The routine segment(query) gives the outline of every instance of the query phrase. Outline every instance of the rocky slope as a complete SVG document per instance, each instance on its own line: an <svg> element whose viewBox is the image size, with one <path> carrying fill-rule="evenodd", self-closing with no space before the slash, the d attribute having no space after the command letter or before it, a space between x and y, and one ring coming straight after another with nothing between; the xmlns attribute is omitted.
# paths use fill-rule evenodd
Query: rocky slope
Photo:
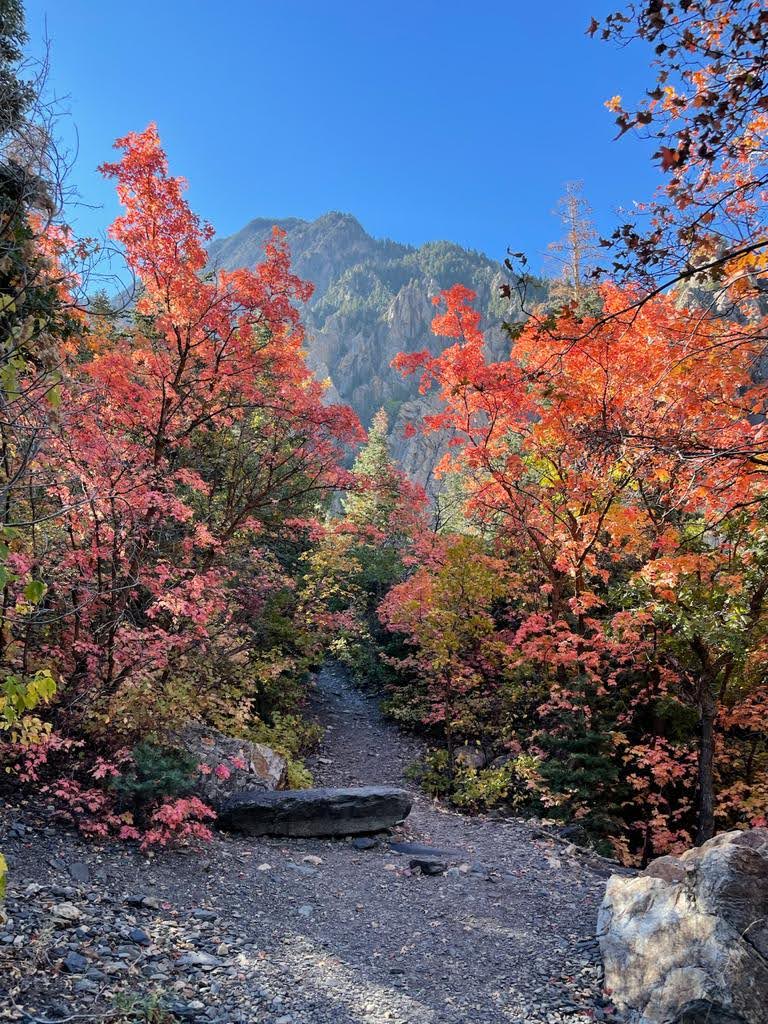
<svg viewBox="0 0 768 1024"><path fill-rule="evenodd" d="M430 299L441 289L459 282L477 291L479 307L485 312L489 350L498 357L507 346L501 321L520 318L519 304L500 300L498 287L502 280L500 266L484 255L448 242L431 242L417 248L369 236L353 215L331 212L311 222L292 218L277 220L262 218L253 220L234 236L212 242L211 262L226 269L252 265L259 260L274 223L286 231L298 274L316 284L307 312L309 362L317 374L332 381L334 397L353 406L366 427L377 409L385 407L390 417L393 454L410 474L430 487L435 463L439 455L436 445L418 437L408 440L403 437L404 424L424 410L427 401L419 395L417 379L403 380L389 365L398 351L439 350L443 342L431 335L430 324L434 310ZM544 282L535 282L531 298L545 296Z"/></svg>

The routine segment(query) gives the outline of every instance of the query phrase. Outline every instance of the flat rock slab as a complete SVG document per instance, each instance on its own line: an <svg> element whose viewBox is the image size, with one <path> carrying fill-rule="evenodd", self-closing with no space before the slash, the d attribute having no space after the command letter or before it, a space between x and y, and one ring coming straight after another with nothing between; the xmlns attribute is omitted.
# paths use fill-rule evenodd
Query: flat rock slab
<svg viewBox="0 0 768 1024"><path fill-rule="evenodd" d="M416 843L400 842L390 842L388 845L390 850L399 854L407 854L418 857L441 860L451 860L460 859L462 856L461 852L456 850L448 850Z"/></svg>
<svg viewBox="0 0 768 1024"><path fill-rule="evenodd" d="M405 819L411 811L412 795L404 789L385 786L350 788L320 788L301 790L266 791L255 789L236 793L220 808L218 822L225 829L256 836L266 835L295 837L342 836L373 833L389 828Z"/></svg>

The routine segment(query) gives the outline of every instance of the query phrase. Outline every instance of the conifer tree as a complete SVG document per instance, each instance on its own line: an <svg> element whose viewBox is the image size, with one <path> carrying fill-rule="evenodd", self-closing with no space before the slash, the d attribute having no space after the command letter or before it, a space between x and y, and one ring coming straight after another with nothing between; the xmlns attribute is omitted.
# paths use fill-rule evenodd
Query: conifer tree
<svg viewBox="0 0 768 1024"><path fill-rule="evenodd" d="M387 527L398 502L400 478L389 451L388 436L389 423L386 411L382 408L374 415L367 441L357 456L352 471L358 485L344 500L344 510L348 519L356 525L372 527L382 530Z"/></svg>
<svg viewBox="0 0 768 1024"><path fill-rule="evenodd" d="M360 531L360 543L355 550L355 557L360 565L360 584L367 597L366 616L373 622L375 608L391 585L398 579L402 571L401 550L405 537L398 520L403 482L402 474L395 466L389 450L388 437L388 417L383 407L374 415L367 441L357 456L352 470L355 485L344 500L344 509L347 520Z"/></svg>
<svg viewBox="0 0 768 1024"><path fill-rule="evenodd" d="M590 281L590 272L595 267L598 238L592 219L592 209L583 194L582 182L568 182L555 211L562 223L566 233L561 239L548 245L548 249L557 263L559 272L550 289L550 300L559 306L571 304L584 311L595 304L596 292Z"/></svg>

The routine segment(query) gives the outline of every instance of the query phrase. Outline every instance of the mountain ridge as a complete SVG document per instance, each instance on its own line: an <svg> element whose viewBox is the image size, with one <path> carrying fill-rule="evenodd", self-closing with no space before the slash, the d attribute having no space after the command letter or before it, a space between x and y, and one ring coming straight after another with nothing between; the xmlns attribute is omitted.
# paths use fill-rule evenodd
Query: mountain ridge
<svg viewBox="0 0 768 1024"><path fill-rule="evenodd" d="M331 381L330 398L352 405L366 427L377 410L383 406L390 417L390 446L394 457L411 476L429 488L434 487L434 468L442 452L436 439L403 436L406 423L434 407L435 398L419 395L417 378L404 379L389 365L398 352L425 349L438 353L447 342L432 335L433 295L458 282L478 293L478 307L483 314L487 348L492 358L500 358L509 348L502 322L521 318L518 304L501 299L499 286L504 279L500 264L482 253L443 239L418 246L370 236L353 214L331 210L312 221L294 217L252 219L239 231L210 243L211 264L229 270L256 264L275 225L285 230L296 274L314 284L315 290L305 309L308 362L314 373ZM533 283L545 298L545 283Z"/></svg>

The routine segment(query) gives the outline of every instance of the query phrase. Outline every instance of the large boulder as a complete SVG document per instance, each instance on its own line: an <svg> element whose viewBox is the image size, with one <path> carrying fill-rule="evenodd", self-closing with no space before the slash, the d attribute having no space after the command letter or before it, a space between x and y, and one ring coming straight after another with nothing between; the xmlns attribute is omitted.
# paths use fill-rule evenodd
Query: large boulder
<svg viewBox="0 0 768 1024"><path fill-rule="evenodd" d="M605 985L618 1009L635 1011L640 1022L697 1021L704 1008L709 1006L712 1020L768 1024L768 828L720 834L697 849L688 850L678 858L662 857L637 877L611 876L598 918L598 934L605 967Z"/></svg>
<svg viewBox="0 0 768 1024"><path fill-rule="evenodd" d="M175 743L184 750L195 762L198 768L194 791L196 795L218 810L234 794L244 789L270 791L282 788L287 780L287 764L282 756L267 746L228 736L214 729L198 724L186 726L174 739Z"/></svg>
<svg viewBox="0 0 768 1024"><path fill-rule="evenodd" d="M222 827L252 835L299 836L340 836L372 833L391 827L406 818L411 809L412 797L407 791L393 787L370 786L344 789L322 788L273 792L250 790L234 794L219 810L219 823Z"/></svg>

